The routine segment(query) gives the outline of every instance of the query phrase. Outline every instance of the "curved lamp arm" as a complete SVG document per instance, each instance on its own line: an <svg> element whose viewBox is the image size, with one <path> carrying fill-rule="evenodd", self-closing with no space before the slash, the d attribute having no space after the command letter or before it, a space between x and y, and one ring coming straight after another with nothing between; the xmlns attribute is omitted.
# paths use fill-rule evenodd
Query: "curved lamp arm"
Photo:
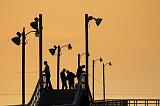
<svg viewBox="0 0 160 106"><path fill-rule="evenodd" d="M65 46L61 46L60 49L61 49L68 46L69 45L63 45Z"/></svg>
<svg viewBox="0 0 160 106"><path fill-rule="evenodd" d="M87 53L83 53L79 55L81 56L80 57L84 55L85 54ZM88 51L88 56L90 56L90 53Z"/></svg>
<svg viewBox="0 0 160 106"><path fill-rule="evenodd" d="M35 31L30 31L26 33L25 36L26 36L31 33L33 32L37 32Z"/></svg>
<svg viewBox="0 0 160 106"><path fill-rule="evenodd" d="M105 63L104 66L106 66L108 64L110 66L113 64L110 62L107 63Z"/></svg>
<svg viewBox="0 0 160 106"><path fill-rule="evenodd" d="M101 57L93 61L95 62L99 60L101 63L103 60Z"/></svg>
<svg viewBox="0 0 160 106"><path fill-rule="evenodd" d="M71 50L72 49L72 45L70 44L62 46L59 48L61 49L68 46L68 50Z"/></svg>

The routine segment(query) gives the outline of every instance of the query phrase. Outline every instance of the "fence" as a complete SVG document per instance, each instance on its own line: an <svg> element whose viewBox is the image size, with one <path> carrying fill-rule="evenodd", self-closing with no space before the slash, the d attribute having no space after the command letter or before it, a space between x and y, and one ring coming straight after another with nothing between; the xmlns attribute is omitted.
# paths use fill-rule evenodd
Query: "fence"
<svg viewBox="0 0 160 106"><path fill-rule="evenodd" d="M103 100L95 100L94 102L94 106L160 106L160 99L106 99L105 101Z"/></svg>

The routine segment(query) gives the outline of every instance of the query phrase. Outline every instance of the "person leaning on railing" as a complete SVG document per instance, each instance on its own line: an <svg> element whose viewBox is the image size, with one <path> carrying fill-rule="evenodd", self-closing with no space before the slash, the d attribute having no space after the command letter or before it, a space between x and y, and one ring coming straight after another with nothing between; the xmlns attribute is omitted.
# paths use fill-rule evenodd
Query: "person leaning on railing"
<svg viewBox="0 0 160 106"><path fill-rule="evenodd" d="M85 72L83 69L85 68L85 65L81 65L83 66L79 66L77 70L76 76L77 76L78 83L79 83L80 77L82 73L86 73Z"/></svg>
<svg viewBox="0 0 160 106"><path fill-rule="evenodd" d="M47 61L44 61L45 68L43 72L41 73L45 73L46 79L46 87L44 88L48 89L51 89L52 87L50 79L50 69Z"/></svg>
<svg viewBox="0 0 160 106"><path fill-rule="evenodd" d="M66 80L67 78L69 85L69 89L71 89L69 90L74 89L74 78L77 76L72 72L71 72L68 70L66 71L67 75Z"/></svg>

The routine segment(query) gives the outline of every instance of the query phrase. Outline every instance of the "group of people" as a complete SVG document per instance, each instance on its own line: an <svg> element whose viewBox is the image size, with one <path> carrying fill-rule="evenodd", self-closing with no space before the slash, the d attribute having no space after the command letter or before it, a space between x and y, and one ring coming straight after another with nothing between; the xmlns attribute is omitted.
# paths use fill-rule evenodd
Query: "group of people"
<svg viewBox="0 0 160 106"><path fill-rule="evenodd" d="M85 72L83 69L85 68L85 65L80 66L78 67L76 75L72 72L68 70L67 71L64 67L60 74L62 85L62 91L64 89L68 89L68 85L69 85L69 89L74 89L74 84L75 86L74 82L75 83L74 79L77 77L78 82L79 82L81 74ZM45 73L46 79L46 89L52 89L51 81L50 80L50 75L51 77L50 73L50 69L47 61L44 61L45 68L43 72L41 73ZM68 80L68 84L67 86L67 82Z"/></svg>
<svg viewBox="0 0 160 106"><path fill-rule="evenodd" d="M68 81L69 89L74 89L74 78L76 78L76 75L72 72L71 72L68 70L67 70L64 68L60 74L62 83L62 89L65 89L63 88L67 89L68 88L67 83L67 79ZM65 73L66 71L67 75L66 77Z"/></svg>

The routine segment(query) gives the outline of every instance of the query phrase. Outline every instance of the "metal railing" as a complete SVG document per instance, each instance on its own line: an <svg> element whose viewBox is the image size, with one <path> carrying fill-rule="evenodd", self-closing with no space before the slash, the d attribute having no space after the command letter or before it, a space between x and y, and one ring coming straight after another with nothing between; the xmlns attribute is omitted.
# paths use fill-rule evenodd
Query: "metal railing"
<svg viewBox="0 0 160 106"><path fill-rule="evenodd" d="M94 105L92 106L160 106L160 99L107 99L105 100L96 100L94 101Z"/></svg>
<svg viewBox="0 0 160 106"><path fill-rule="evenodd" d="M80 99L82 94L82 90L85 89L85 85L84 87L85 83L85 74L82 74L80 77L78 85L76 87L76 91L74 96L74 100L73 100L72 104L65 104L62 106L79 106L80 102Z"/></svg>
<svg viewBox="0 0 160 106"><path fill-rule="evenodd" d="M41 96L42 90L43 87L44 89L45 85L45 76L46 75L42 74L42 77L39 79L33 94L28 104L26 105L29 106L38 106L39 101Z"/></svg>
<svg viewBox="0 0 160 106"><path fill-rule="evenodd" d="M83 80L85 76L83 74L80 76L80 80L77 86L76 92L75 95L74 100L72 104L73 105L79 104L78 102L80 99L80 95L82 94L80 94L82 90L82 84L84 84L84 80Z"/></svg>

